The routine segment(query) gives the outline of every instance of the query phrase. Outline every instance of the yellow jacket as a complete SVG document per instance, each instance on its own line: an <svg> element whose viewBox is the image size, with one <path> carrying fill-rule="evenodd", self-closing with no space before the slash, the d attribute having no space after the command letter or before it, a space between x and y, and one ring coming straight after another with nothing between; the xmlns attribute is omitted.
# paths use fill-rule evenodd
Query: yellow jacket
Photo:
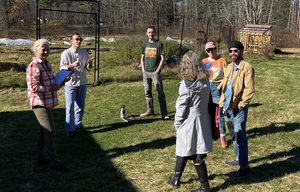
<svg viewBox="0 0 300 192"><path fill-rule="evenodd" d="M228 108L227 110L236 109L234 108L242 109L247 105L249 104L254 94L254 80L255 72L252 66L247 62L243 59L242 59L235 71L234 76L232 80L232 93ZM230 63L232 64L229 64L225 73L223 81L222 94L219 103L219 104L222 108L224 104L226 99L224 95L231 78L233 70L234 63Z"/></svg>

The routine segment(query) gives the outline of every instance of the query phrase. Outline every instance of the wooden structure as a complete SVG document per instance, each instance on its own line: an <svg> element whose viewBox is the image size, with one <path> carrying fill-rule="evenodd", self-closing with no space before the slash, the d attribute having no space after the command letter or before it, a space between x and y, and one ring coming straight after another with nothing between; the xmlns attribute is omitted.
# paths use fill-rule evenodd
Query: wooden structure
<svg viewBox="0 0 300 192"><path fill-rule="evenodd" d="M238 40L243 43L245 51L248 50L250 50L254 52L261 52L263 48L267 47L270 45L271 35L272 35L271 30L272 25L253 25L247 24L249 25L245 25L242 29L238 31Z"/></svg>

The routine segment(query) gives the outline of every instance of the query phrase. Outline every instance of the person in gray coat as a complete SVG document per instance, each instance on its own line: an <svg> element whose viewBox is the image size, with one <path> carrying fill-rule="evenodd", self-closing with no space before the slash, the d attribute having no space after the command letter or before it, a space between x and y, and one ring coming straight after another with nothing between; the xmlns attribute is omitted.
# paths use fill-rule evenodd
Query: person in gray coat
<svg viewBox="0 0 300 192"><path fill-rule="evenodd" d="M179 88L179 96L176 102L175 127L177 136L176 139L176 157L177 155L174 177L167 182L176 189L180 186L180 179L188 159L193 160L194 162L194 166L196 170L201 184L201 188L191 191L194 192L206 192L210 191L210 188L208 180L207 168L204 159L208 153L212 152L213 148L211 127L208 108L210 89L209 79L210 74L200 58L196 53L190 51L183 56L180 74L183 80L178 84Z"/></svg>

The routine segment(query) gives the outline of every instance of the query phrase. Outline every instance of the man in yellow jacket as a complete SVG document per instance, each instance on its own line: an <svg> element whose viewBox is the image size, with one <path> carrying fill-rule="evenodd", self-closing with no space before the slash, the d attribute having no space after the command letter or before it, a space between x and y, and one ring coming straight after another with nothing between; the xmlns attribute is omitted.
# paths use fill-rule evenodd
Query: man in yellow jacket
<svg viewBox="0 0 300 192"><path fill-rule="evenodd" d="M228 66L224 76L223 83L222 94L219 103L220 106L223 107L224 115L226 121L233 141L235 153L237 158L238 159L231 162L226 162L226 164L233 166L240 166L240 169L234 174L237 176L244 176L249 173L248 162L248 143L246 135L246 124L249 104L254 94L254 77L255 73L253 67L247 62L243 58L244 47L242 43L238 41L232 41L229 45L229 52L232 63Z"/></svg>

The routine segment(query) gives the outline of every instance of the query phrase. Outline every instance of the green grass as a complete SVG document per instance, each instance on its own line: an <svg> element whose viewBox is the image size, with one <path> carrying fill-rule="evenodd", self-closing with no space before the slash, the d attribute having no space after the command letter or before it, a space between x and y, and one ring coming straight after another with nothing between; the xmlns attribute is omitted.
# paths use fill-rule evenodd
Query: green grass
<svg viewBox="0 0 300 192"><path fill-rule="evenodd" d="M70 139L66 137L64 118L65 109L64 92L63 88L58 92L60 105L54 109L54 115L56 126L56 147L59 159L65 165L73 169L71 173L64 174L51 172L49 167L37 167L35 163L35 153L38 124L32 111L30 110L26 87L4 88L0 89L0 179L0 191L10 192L23 191L38 192L42 191L57 192L103 192L130 191L134 192L155 191L189 191L200 186L196 173L191 162L188 163L183 175L181 188L175 190L166 183L174 175L175 159L175 141L176 135L173 121L161 121L158 100L154 91L154 102L156 116L148 118L140 118L139 114L146 111L146 106L141 71L134 70L135 64L125 65L118 63L115 52L101 52L100 75L100 81L93 84L93 72L88 73L89 82L86 103L86 110L83 121L82 134ZM299 60L295 58L276 58L268 60L256 55L246 55L245 59L251 63L255 69L255 86L256 92L250 105L247 126L247 133L249 145L249 152L250 174L242 178L236 178L232 175L238 168L226 166L224 162L235 158L232 142L228 134L229 149L221 149L220 140L214 141L214 151L208 155L206 162L208 169L210 184L213 191L299 191L300 177L300 170L299 166L300 154L299 130L300 126L299 111ZM164 69L162 73L169 115L174 120L175 104L178 94L178 89L176 85L180 80L177 73L178 68ZM120 108L124 103L126 108L126 116L134 116L137 121L126 123L120 119ZM50 55L49 59L55 72L58 72L59 60L59 53ZM1 80L9 78L14 75L21 79L25 78L25 73L15 74L11 71L0 73Z"/></svg>

